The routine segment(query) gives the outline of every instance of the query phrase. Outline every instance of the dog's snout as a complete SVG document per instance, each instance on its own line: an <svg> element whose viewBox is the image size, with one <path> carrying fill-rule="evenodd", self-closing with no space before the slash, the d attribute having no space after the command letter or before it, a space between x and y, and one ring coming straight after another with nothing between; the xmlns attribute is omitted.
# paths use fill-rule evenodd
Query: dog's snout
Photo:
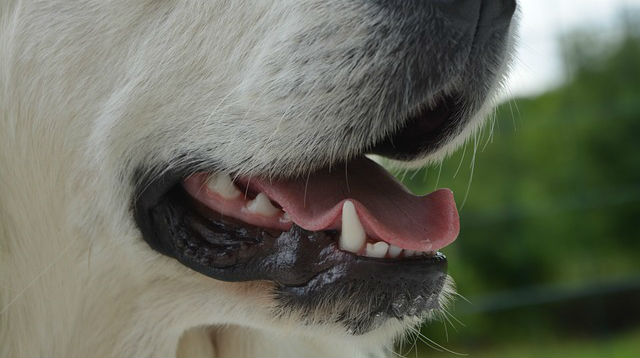
<svg viewBox="0 0 640 358"><path fill-rule="evenodd" d="M516 9L516 0L414 0L398 1L388 0L381 3L393 20L402 37L401 41L409 50L404 53L413 56L399 60L405 64L402 68L407 79L402 97L409 113L399 116L389 116L390 120L403 123L392 134L378 141L368 150L373 153L401 160L413 160L435 152L459 134L489 94L505 56L512 17Z"/></svg>
<svg viewBox="0 0 640 358"><path fill-rule="evenodd" d="M498 26L508 24L512 17L516 7L516 0L407 0L403 1L387 0L381 0L381 5L395 13L405 17L420 16L427 18L432 17L435 13L446 18L449 23L460 29L468 28L472 29L483 25L478 22L481 21L486 25L492 24Z"/></svg>
<svg viewBox="0 0 640 358"><path fill-rule="evenodd" d="M476 0L434 0L426 1L422 0L417 2L427 3L427 6L433 7L433 10L439 12L449 20L451 24L459 28L464 29L468 28L472 29L476 26L480 12L482 1Z"/></svg>
<svg viewBox="0 0 640 358"><path fill-rule="evenodd" d="M394 58L397 67L407 79L405 99L412 108L419 106L426 98L453 86L453 82L464 81L464 77L471 67L483 66L481 62L500 62L512 18L516 8L516 0L377 0L377 6L385 19L376 30L385 37L379 37L375 39L389 45L383 48ZM493 58L499 61L487 60Z"/></svg>
<svg viewBox="0 0 640 358"><path fill-rule="evenodd" d="M508 24L516 8L516 0L407 0L403 1L389 0L381 0L381 5L394 13L398 14L405 17L411 17L416 16L430 18L435 14L447 19L449 24L461 30L473 29L490 26L501 27Z"/></svg>
<svg viewBox="0 0 640 358"><path fill-rule="evenodd" d="M482 1L478 0L405 0L401 1L393 0L381 0L379 3L382 8L386 9L391 17L398 22L411 22L415 25L422 25L415 31L419 31L429 25L436 18L445 19L443 25L454 31L461 33L472 33L478 24L478 19L481 12Z"/></svg>

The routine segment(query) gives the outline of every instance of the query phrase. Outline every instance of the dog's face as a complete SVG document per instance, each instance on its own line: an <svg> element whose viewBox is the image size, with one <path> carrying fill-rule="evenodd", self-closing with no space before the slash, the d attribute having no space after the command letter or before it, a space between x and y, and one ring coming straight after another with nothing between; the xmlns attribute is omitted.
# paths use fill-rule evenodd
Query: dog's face
<svg viewBox="0 0 640 358"><path fill-rule="evenodd" d="M441 159L477 129L503 74L512 37L511 22L515 0L475 1L323 1L210 2L52 2L39 8L14 4L18 19L12 58L4 58L12 74L35 73L36 83L5 80L24 98L41 98L34 118L53 113L50 136L68 152L75 172L67 174L82 199L68 199L79 215L72 222L95 236L105 261L118 262L115 268L126 282L143 282L135 288L144 307L132 314L136 317L163 317L161 325L174 325L177 331L195 325L239 325L284 332L290 330L380 344L439 307L446 281L446 259L436 251L456 239L459 218L450 191L442 190L423 197L412 196L364 154L377 154L401 163L418 164Z"/></svg>

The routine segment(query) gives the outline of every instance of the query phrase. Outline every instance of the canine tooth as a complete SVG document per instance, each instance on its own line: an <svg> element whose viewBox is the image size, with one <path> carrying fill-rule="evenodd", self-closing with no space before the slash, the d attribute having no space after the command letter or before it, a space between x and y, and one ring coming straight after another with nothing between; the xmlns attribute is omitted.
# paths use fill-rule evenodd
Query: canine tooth
<svg viewBox="0 0 640 358"><path fill-rule="evenodd" d="M388 252L390 257L392 258L396 258L400 255L403 250L403 249L392 244L389 246L389 250Z"/></svg>
<svg viewBox="0 0 640 358"><path fill-rule="evenodd" d="M207 180L207 185L208 189L220 195L226 199L233 199L239 196L241 193L232 181L229 175L224 174L220 173L212 173Z"/></svg>
<svg viewBox="0 0 640 358"><path fill-rule="evenodd" d="M340 249L356 253L360 251L366 239L366 234L359 219L353 203L348 200L344 202L342 210L342 226L339 244Z"/></svg>
<svg viewBox="0 0 640 358"><path fill-rule="evenodd" d="M247 204L247 210L252 213L259 214L266 216L274 216L280 212L280 210L272 205L269 198L263 193L259 193L256 197Z"/></svg>
<svg viewBox="0 0 640 358"><path fill-rule="evenodd" d="M407 257L414 256L416 255L416 251L414 250L404 250L404 256Z"/></svg>
<svg viewBox="0 0 640 358"><path fill-rule="evenodd" d="M382 258L387 255L386 254L388 250L389 246L386 242L384 242L380 241L373 244L369 243L367 243L366 247L365 256L378 258Z"/></svg>

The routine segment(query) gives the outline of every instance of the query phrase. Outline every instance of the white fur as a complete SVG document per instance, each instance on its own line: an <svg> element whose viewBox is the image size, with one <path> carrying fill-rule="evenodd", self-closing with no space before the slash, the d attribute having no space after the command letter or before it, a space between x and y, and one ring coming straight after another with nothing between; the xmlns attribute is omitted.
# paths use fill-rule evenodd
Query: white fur
<svg viewBox="0 0 640 358"><path fill-rule="evenodd" d="M349 90L348 82L363 81L373 64L349 62L343 50L359 44L369 35L367 18L377 19L371 8L340 1L173 2L169 1L36 1L3 0L0 4L0 268L0 356L149 356L195 355L340 356L390 355L391 343L407 326L393 321L366 335L351 336L335 326L302 326L295 317L274 319L271 310L274 304L267 282L229 283L206 278L151 250L142 239L130 215L134 170L144 163L180 165L184 154L213 159L219 168L241 174L296 175L359 153L366 142L382 137L398 124L375 117L377 99L372 93L378 79L358 91ZM342 135L347 124L355 127L354 136ZM354 117L372 119L350 123ZM332 86L334 91L317 91Z"/></svg>

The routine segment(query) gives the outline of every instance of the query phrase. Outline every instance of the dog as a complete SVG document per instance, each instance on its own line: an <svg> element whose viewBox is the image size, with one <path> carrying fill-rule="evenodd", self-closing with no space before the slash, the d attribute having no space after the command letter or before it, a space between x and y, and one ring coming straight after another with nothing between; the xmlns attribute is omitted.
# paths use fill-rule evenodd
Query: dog
<svg viewBox="0 0 640 358"><path fill-rule="evenodd" d="M157 1L39 1L5 0L0 3L0 307L0 356L391 356L394 342L443 306L454 288L446 273L446 259L438 250L455 240L459 230L457 212L451 191L443 189L422 197L411 195L376 162L383 157L393 165L415 167L443 159L480 128L505 78L515 31L515 0L389 1L378 0L232 1L190 2Z"/></svg>

